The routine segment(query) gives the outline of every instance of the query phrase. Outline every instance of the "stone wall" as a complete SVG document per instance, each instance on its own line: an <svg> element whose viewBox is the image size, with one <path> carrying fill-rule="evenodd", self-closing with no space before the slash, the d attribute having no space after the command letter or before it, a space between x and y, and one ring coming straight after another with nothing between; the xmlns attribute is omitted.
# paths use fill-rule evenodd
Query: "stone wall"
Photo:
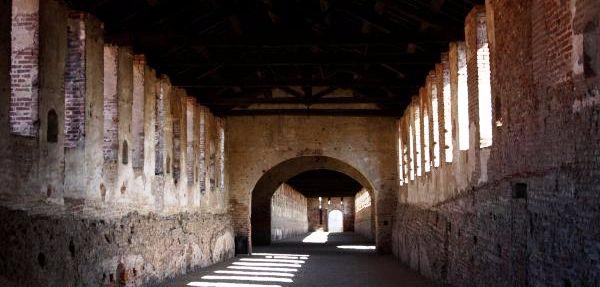
<svg viewBox="0 0 600 287"><path fill-rule="evenodd" d="M354 231L359 234L370 240L373 240L373 222L371 200L370 196L367 190L364 189L355 195L355 210L354 227Z"/></svg>
<svg viewBox="0 0 600 287"><path fill-rule="evenodd" d="M308 197L307 200L307 205L308 227L308 231L316 231L320 229L324 229L322 205L320 209L319 201L319 197Z"/></svg>
<svg viewBox="0 0 600 287"><path fill-rule="evenodd" d="M282 184L273 195L271 202L271 236L273 240L283 239L305 234L308 230L307 203L307 198L287 184Z"/></svg>
<svg viewBox="0 0 600 287"><path fill-rule="evenodd" d="M24 285L57 286L148 285L233 256L233 230L229 212L224 129L226 123L186 94L183 89L172 86L166 75L159 75L128 47L104 43L102 23L91 15L70 9L61 1L5 1L0 1L0 98L0 163L11 167L0 175L0 211L2 215L2 247L0 281L3 286ZM39 115L18 116L15 111L35 110ZM38 62L29 65L22 58L26 52ZM13 76L18 85L11 82L11 70L27 81ZM19 43L11 51L11 40Z"/></svg>
<svg viewBox="0 0 600 287"><path fill-rule="evenodd" d="M309 203L308 215L309 221L309 225L312 231L322 228L324 231L328 231L328 216L330 211L337 210L342 211L343 217L344 232L353 232L355 227L354 197L321 197L321 208L319 208L319 197L312 197L308 199Z"/></svg>
<svg viewBox="0 0 600 287"><path fill-rule="evenodd" d="M39 75L39 89L46 95L37 103L41 115L34 137L24 136L7 128L3 130L2 151L8 153L1 159L15 166L14 172L24 175L7 174L13 188L2 188L1 193L11 195L29 193L46 195L50 201L62 204L66 201L100 201L110 205L122 205L157 212L176 212L190 208L208 209L223 214L227 209L227 191L226 187L224 121L197 103L180 88L172 86L167 76L158 74L144 62L143 55L134 55L129 48L108 44L104 45L102 23L90 15L68 9L61 1L40 1L43 8L39 18L40 61L36 71ZM14 86L6 76L11 73L2 73L2 107L2 127L10 126L10 109L15 107L9 97ZM6 71L11 69L9 60L10 53L6 53L1 68ZM187 128L187 123L203 122L201 126ZM1 45L6 52L10 49L10 40ZM2 20L10 21L10 12ZM186 176L180 170L185 166ZM160 138L161 145L154 144ZM166 156L157 157L158 152Z"/></svg>
<svg viewBox="0 0 600 287"><path fill-rule="evenodd" d="M167 215L131 213L117 216L97 216L98 209L86 209L76 212L58 211L54 205L39 203L20 204L19 209L0 208L0 214L4 219L0 224L0 232L5 235L0 238L0 245L7 247L0 250L0 271L0 282L4 286L153 286L169 278L207 266L233 256L233 232L228 216L195 212Z"/></svg>
<svg viewBox="0 0 600 287"><path fill-rule="evenodd" d="M230 180L231 199L236 235L250 236L251 203L257 195L252 193L258 184L269 178L276 184L264 192L263 203L268 201L271 195L279 184L309 168L318 168L335 170L346 173L362 184L373 189L374 204L376 209L376 242L382 253L391 248L391 218L396 204L395 195L398 187L396 183L396 159L392 156L396 150L397 134L394 120L389 118L369 117L303 116L232 116L227 118L228 167ZM269 224L267 215L260 225ZM252 213L252 221L259 215Z"/></svg>
<svg viewBox="0 0 600 287"><path fill-rule="evenodd" d="M39 38L40 4L38 0L24 0L15 5L6 4L5 11L10 18L12 13L12 20L4 25L11 30L2 32L12 37L6 43L12 43L10 51L3 55L11 55L11 67L6 75L10 75L11 82L10 97L11 108L10 109L10 131L15 134L28 137L33 137L37 135L37 130L34 123L39 119L38 114L39 86L39 53L40 45Z"/></svg>
<svg viewBox="0 0 600 287"><path fill-rule="evenodd" d="M11 16L11 5L12 1L0 1L0 38L0 81L0 163L4 166L11 166L0 174L0 181L3 182L3 189L15 191L24 189L28 184L26 179L35 176L34 170L37 169L37 141L34 137L12 136L10 132L15 132L10 122L10 106L12 94L11 81L11 24L13 20Z"/></svg>
<svg viewBox="0 0 600 287"><path fill-rule="evenodd" d="M426 276L453 286L594 286L600 282L600 270L597 263L599 230L594 222L598 220L599 186L597 171L600 166L598 159L600 133L598 127L599 100L597 64L598 54L600 4L594 0L557 1L532 0L528 1L487 1L486 5L474 9L466 19L466 43L452 43L449 49L449 60L452 126L459 129L452 134L452 161L446 161L445 149L436 150L435 145L417 146L414 129L422 128L415 121L416 110L431 111L433 106L417 97L400 122L400 139L402 143L399 166L400 180L399 202L394 224L394 252L402 261ZM480 94L486 87L481 82L487 67L483 62L489 56L491 70L492 139L482 137ZM461 134L458 114L461 85L458 75L465 71L461 65L466 65L468 93L468 148L460 148ZM442 157L439 166L415 155L420 151ZM445 96L436 83L437 89L424 89L427 97L441 99ZM427 84L443 77L443 68L431 74ZM431 164L431 171L423 169L419 176L417 166ZM430 143L438 142L432 131ZM439 130L444 131L440 114ZM442 91L446 82L441 80Z"/></svg>

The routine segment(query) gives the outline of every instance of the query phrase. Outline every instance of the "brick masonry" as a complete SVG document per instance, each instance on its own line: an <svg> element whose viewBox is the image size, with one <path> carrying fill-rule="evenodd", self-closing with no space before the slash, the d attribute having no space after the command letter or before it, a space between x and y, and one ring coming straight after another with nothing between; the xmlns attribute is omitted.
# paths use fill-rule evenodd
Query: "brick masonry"
<svg viewBox="0 0 600 287"><path fill-rule="evenodd" d="M70 12L67 29L68 51L65 72L65 143L65 147L70 148L76 147L85 134L85 120L86 64L85 57L86 29L85 14L78 12Z"/></svg>
<svg viewBox="0 0 600 287"><path fill-rule="evenodd" d="M113 163L117 161L118 141L118 108L117 85L117 61L118 47L114 46L105 46L104 49L104 102L104 147L103 151L105 163Z"/></svg>
<svg viewBox="0 0 600 287"><path fill-rule="evenodd" d="M262 234L265 240L270 238L270 214L263 212L270 203L270 196L281 183L306 170L319 169L329 169L345 173L373 191L374 204L376 209L376 241L381 251L391 250L391 238L392 216L396 202L395 197L398 188L396 178L397 171L396 167L397 161L389 154L395 154L397 143L397 130L394 119L373 117L281 116L247 117L227 117L226 133L227 159L226 168L228 172L230 188L230 201L236 234L249 237L253 234ZM256 224L250 224L256 220Z"/></svg>
<svg viewBox="0 0 600 287"><path fill-rule="evenodd" d="M334 210L338 210L342 212L343 216L343 230L346 232L351 232L355 230L355 216L354 197L321 197L321 208L319 208L319 197L308 198L309 203L308 208L308 219L311 232L322 228L325 231L329 231L328 221L330 212Z"/></svg>
<svg viewBox="0 0 600 287"><path fill-rule="evenodd" d="M469 150L458 149L460 131L453 134L453 161L411 181L406 175L399 194L399 203L394 223L393 250L400 260L426 276L452 286L596 286L600 281L600 270L597 263L599 231L597 227L599 194L598 127L598 75L585 74L584 61L595 55L586 55L584 46L598 54L590 42L599 41L597 29L590 33L590 27L598 27L600 4L596 1L490 1L470 13L466 20L466 58L468 78ZM480 111L481 73L486 72L486 63L481 63L489 55L491 78L492 131L491 146L486 147L485 139L480 137ZM453 96L453 122L458 123L456 101L459 86L458 75L461 43L450 45L451 84ZM477 53L486 43L490 52ZM408 140L408 132L403 131L401 137ZM402 166L411 166L410 161L404 161Z"/></svg>
<svg viewBox="0 0 600 287"><path fill-rule="evenodd" d="M153 285L162 280L233 256L233 236L250 236L254 230L272 237L271 196L283 181L307 169L330 169L344 172L372 190L371 227L380 252L392 250L401 261L429 277L453 286L597 286L600 281L599 257L600 147L599 111L600 107L600 2L592 0L553 1L549 0L502 1L492 0L472 11L465 20L465 43L452 43L396 126L393 119L315 116L217 117L196 102L191 109L186 93L136 57L129 48L103 44L102 24L93 17L66 9L61 1L0 1L0 165L9 167L0 174L0 232L7 235L0 238L0 285ZM308 198L307 210L310 229L320 227L315 221L315 198ZM361 208L353 223L344 222L364 233L367 216ZM480 97L489 68L492 98ZM483 119L492 126L492 137L482 138ZM480 117L484 104L492 106L492 119ZM467 105L459 105L460 91L467 91ZM344 198L346 208L354 198ZM468 148L460 144L466 137Z"/></svg>
<svg viewBox="0 0 600 287"><path fill-rule="evenodd" d="M140 170L144 164L144 114L145 108L144 103L145 89L144 91L145 83L145 73L146 61L144 55L134 55L133 72L133 90L132 113L131 132L133 137L133 141L131 146L132 154L132 163L134 168Z"/></svg>
<svg viewBox="0 0 600 287"><path fill-rule="evenodd" d="M1 216L12 220L3 220L0 226L0 232L5 235L0 240L0 245L12 247L2 249L0 253L3 259L0 263L0 284L6 286L33 286L153 286L174 276L181 275L212 264L233 256L233 239L231 226L226 215L211 215L200 213L187 213L165 216L153 214L144 215L134 212L121 217L109 218L99 218L87 215L83 212L68 214L57 212L50 214L32 214L25 211L9 209L2 207L0 211ZM53 207L39 204L27 207L52 211Z"/></svg>
<svg viewBox="0 0 600 287"><path fill-rule="evenodd" d="M288 238L304 234L308 231L307 198L287 184L282 184L273 195L271 202L271 236L272 240L276 240Z"/></svg>
<svg viewBox="0 0 600 287"><path fill-rule="evenodd" d="M92 16L68 9L61 1L40 1L39 16L34 26L39 37L39 65L29 67L39 80L34 86L43 96L26 105L43 115L33 126L33 134L16 133L10 117L13 85L10 72L15 66L11 64L11 22L11 3L17 4L16 11L35 1L0 1L0 76L0 163L12 167L0 175L4 183L0 189L0 212L5 219L0 226L3 234L11 234L2 239L0 246L6 246L0 260L0 286L29 285L51 286L56 285L134 286L153 285L168 278L233 257L233 230L226 199L228 191L223 151L225 140L216 123L223 121L194 102L197 119L201 109L213 123L206 126L214 130L201 140L199 129L191 135L181 134L180 165L200 170L200 161L190 160L185 154L188 136L194 142L203 142L219 148L219 182L212 190L202 190L199 183L205 181L204 176L197 181L178 183L173 176L173 118L181 119L181 130L185 132L187 121L183 110L171 110L171 101L188 98L183 90L176 96L166 76L157 75L155 71L132 54L130 48L104 44L102 23ZM170 173L155 174L156 165ZM155 145L156 135L160 135L161 145ZM164 152L164 157L156 158L156 151ZM169 252L163 252L166 245L173 249ZM19 41L31 39L19 36Z"/></svg>
<svg viewBox="0 0 600 287"><path fill-rule="evenodd" d="M355 205L354 231L368 239L373 240L374 238L373 225L374 227L374 218L373 214L372 201L368 191L364 189L355 195Z"/></svg>
<svg viewBox="0 0 600 287"><path fill-rule="evenodd" d="M39 74L38 70L39 64L39 0L25 0L18 2L18 5L12 5L12 16L11 45L12 49L10 54L12 59L10 72L11 80L10 115L10 130L12 134L30 137L37 137L38 108L39 86Z"/></svg>

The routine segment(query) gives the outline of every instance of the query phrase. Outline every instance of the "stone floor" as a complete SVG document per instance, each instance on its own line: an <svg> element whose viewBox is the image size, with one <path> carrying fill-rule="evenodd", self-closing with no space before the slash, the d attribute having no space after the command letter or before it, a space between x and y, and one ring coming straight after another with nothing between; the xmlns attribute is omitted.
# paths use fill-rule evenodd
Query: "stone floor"
<svg viewBox="0 0 600 287"><path fill-rule="evenodd" d="M335 233L315 232L301 237L280 241L269 246L255 247L253 256L242 256L210 267L163 284L162 286L191 286L242 287L337 286L436 286L436 285L400 264L390 255L378 255L375 251L373 245L354 233Z"/></svg>

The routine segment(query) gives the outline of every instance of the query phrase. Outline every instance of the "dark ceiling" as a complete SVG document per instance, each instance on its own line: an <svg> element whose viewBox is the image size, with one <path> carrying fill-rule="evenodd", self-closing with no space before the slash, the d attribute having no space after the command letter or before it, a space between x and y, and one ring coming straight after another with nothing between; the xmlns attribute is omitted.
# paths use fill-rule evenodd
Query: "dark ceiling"
<svg viewBox="0 0 600 287"><path fill-rule="evenodd" d="M462 39L464 34L464 18L473 5L484 0L224 0L66 0L73 8L90 12L105 22L105 41L134 47L135 52L145 54L152 67L169 76L174 85L182 87L218 114L246 114L281 113L287 104L286 113L305 113L307 108L320 106L324 109L313 113L332 114L399 115L424 81L425 77L446 50L450 41ZM269 105L275 109L259 108ZM341 88L345 92L337 97Z"/></svg>
<svg viewBox="0 0 600 287"><path fill-rule="evenodd" d="M299 174L287 181L287 183L295 189L303 194L307 197L317 197L321 196L326 197L352 197L361 190L362 185L352 178L343 173L330 170L311 170Z"/></svg>

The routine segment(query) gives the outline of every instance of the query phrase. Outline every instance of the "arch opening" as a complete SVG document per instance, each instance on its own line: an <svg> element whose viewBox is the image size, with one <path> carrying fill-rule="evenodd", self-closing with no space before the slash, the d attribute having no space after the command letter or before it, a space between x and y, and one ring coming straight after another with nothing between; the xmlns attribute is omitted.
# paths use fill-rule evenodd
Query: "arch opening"
<svg viewBox="0 0 600 287"><path fill-rule="evenodd" d="M342 211L336 209L329 211L328 218L328 231L331 233L335 233L344 232L344 218L343 220L344 215L343 215Z"/></svg>
<svg viewBox="0 0 600 287"><path fill-rule="evenodd" d="M347 163L334 158L323 156L301 156L281 162L265 172L257 182L251 194L251 210L250 223L251 237L250 246L255 245L269 245L272 240L272 215L271 200L275 192L283 185L289 185L300 190L302 194L306 196L309 205L312 199L319 215L313 222L323 223L316 228L309 223L308 231L313 231L319 228L327 230L329 225L329 215L331 211L337 210L336 216L342 215L341 231L336 224L335 232L354 231L354 199L356 194L365 191L374 199L375 195L372 185L362 173ZM318 193L311 184L302 184L300 179L307 178L307 175L332 175L336 173L356 183L356 189L349 191L351 195L335 193ZM376 219L376 208L372 208L371 218ZM348 215L344 216L345 211L351 214L351 221L348 220ZM376 240L376 236L373 234L372 239ZM308 214L310 223L310 207ZM321 187L327 189L327 185ZM376 231L374 227L373 233Z"/></svg>

